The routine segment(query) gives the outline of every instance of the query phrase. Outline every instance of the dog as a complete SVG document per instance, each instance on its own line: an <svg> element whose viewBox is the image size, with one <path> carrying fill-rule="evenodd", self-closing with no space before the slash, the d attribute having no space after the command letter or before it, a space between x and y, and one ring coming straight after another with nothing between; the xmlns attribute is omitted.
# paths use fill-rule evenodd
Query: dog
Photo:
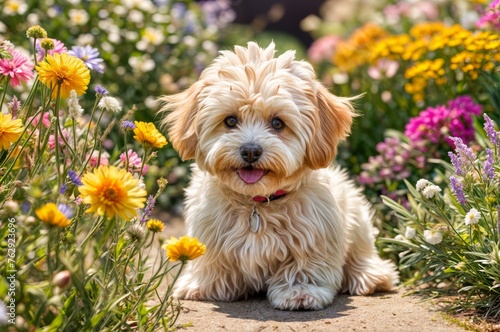
<svg viewBox="0 0 500 332"><path fill-rule="evenodd" d="M355 114L351 99L332 95L317 79L312 66L305 61L295 61L295 51L288 51L277 57L274 42L264 49L250 41L246 47L236 46L233 51L225 50L201 73L199 80L182 92L161 98L162 126L168 127L170 141L183 160L194 160L191 183L186 190L184 213L188 234L206 244L206 254L190 262L175 286L174 298L195 300L228 301L242 300L253 294L267 292L267 297L274 308L285 310L320 310L331 304L339 291L356 295L368 295L378 291L390 291L398 281L396 265L379 257L374 241L371 207L361 191L339 167L330 166L336 155L338 143L348 137Z"/></svg>

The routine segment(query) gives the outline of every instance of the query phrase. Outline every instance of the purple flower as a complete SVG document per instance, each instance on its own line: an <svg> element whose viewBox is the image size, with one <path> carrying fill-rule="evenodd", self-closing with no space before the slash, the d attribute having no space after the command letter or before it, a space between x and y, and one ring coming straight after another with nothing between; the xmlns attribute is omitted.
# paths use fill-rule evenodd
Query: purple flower
<svg viewBox="0 0 500 332"><path fill-rule="evenodd" d="M67 49L63 42L59 41L61 40L52 39L54 43L54 48L48 51L48 55L52 55L56 53L63 53L67 52ZM46 54L45 55L46 50L42 48L40 44L41 40L37 39L36 43L37 61L39 62L43 61L44 58Z"/></svg>
<svg viewBox="0 0 500 332"><path fill-rule="evenodd" d="M108 94L108 90L103 87L99 85L96 85L94 89L94 91L95 91L97 95L104 96Z"/></svg>
<svg viewBox="0 0 500 332"><path fill-rule="evenodd" d="M101 58L99 58L99 52L96 48L92 48L89 44L83 47L81 46L73 46L71 50L67 51L69 55L75 56L82 60L89 69L95 71L99 73L104 73L104 68L103 64L104 60Z"/></svg>
<svg viewBox="0 0 500 332"><path fill-rule="evenodd" d="M463 186L460 180L454 176L450 176L450 182L451 188L458 202L462 205L466 205L467 202L465 196L463 189Z"/></svg>
<svg viewBox="0 0 500 332"><path fill-rule="evenodd" d="M461 176L465 174L462 168L461 162L459 156L454 153L450 151L448 154L450 158L456 174Z"/></svg>
<svg viewBox="0 0 500 332"><path fill-rule="evenodd" d="M490 140L495 146L500 147L500 143L499 134L495 129L493 121L489 118L487 114L485 112L484 117L485 121L484 128L486 132L486 133Z"/></svg>
<svg viewBox="0 0 500 332"><path fill-rule="evenodd" d="M146 206L144 209L143 215L140 221L140 223L141 225L149 220L150 217L153 209L155 205L155 198L151 195L147 198Z"/></svg>
<svg viewBox="0 0 500 332"><path fill-rule="evenodd" d="M66 204L60 203L57 206L59 211L63 213L68 219L70 219L74 216L74 212L71 208L71 207Z"/></svg>
<svg viewBox="0 0 500 332"><path fill-rule="evenodd" d="M83 184L80 178L76 173L75 171L71 170L68 171L68 176L73 183L78 186L84 185Z"/></svg>
<svg viewBox="0 0 500 332"><path fill-rule="evenodd" d="M485 161L483 165L484 172L488 179L492 180L495 176L495 174L493 164L493 154L490 148L485 150L487 155L487 156Z"/></svg>
<svg viewBox="0 0 500 332"><path fill-rule="evenodd" d="M126 130L132 130L136 128L136 125L131 121L126 120L122 122L122 128Z"/></svg>
<svg viewBox="0 0 500 332"><path fill-rule="evenodd" d="M60 189L59 192L60 194L64 194L65 193L67 189L67 185L66 184L62 184Z"/></svg>
<svg viewBox="0 0 500 332"><path fill-rule="evenodd" d="M462 168L467 167L476 160L476 157L473 151L473 150L463 143L462 139L458 137L449 137L449 139L453 142L455 146L455 150L460 160L460 164Z"/></svg>

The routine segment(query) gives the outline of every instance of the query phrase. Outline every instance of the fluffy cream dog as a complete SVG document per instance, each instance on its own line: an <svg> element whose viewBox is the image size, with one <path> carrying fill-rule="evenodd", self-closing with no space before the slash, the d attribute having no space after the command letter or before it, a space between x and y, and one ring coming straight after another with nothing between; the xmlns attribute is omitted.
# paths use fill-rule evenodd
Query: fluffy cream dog
<svg viewBox="0 0 500 332"><path fill-rule="evenodd" d="M312 66L305 61L294 61L294 51L289 51L276 58L274 43L263 49L251 41L246 48L237 46L233 51L224 51L201 75L200 79L184 92L162 98L164 105L162 112L169 112L162 123L169 126L170 141L183 159L194 159L192 181L186 192L185 217L189 235L197 238L207 246L206 254L190 263L176 285L175 296L183 299L231 301L245 298L250 294L265 291L270 302L276 308L285 310L308 309L321 309L330 304L339 291L347 291L351 294L368 295L378 290L389 291L399 279L394 264L380 258L374 245L372 214L369 204L343 171L329 167L336 154L337 144L349 134L354 113L349 99L334 96L316 80Z"/></svg>

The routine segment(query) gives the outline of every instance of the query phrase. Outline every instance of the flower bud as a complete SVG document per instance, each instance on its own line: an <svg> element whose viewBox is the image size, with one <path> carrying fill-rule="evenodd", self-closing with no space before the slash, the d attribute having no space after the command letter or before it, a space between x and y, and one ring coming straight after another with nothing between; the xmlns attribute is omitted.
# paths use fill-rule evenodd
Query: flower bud
<svg viewBox="0 0 500 332"><path fill-rule="evenodd" d="M40 41L40 45L44 50L48 51L54 49L55 45L54 41L50 38L44 38Z"/></svg>
<svg viewBox="0 0 500 332"><path fill-rule="evenodd" d="M70 283L71 279L71 275L70 271L66 270L64 270L59 272L53 277L52 282L52 284L57 287L62 288L66 287Z"/></svg>
<svg viewBox="0 0 500 332"><path fill-rule="evenodd" d="M26 34L28 38L45 38L47 37L47 33L45 29L38 25L36 25L31 27L27 30Z"/></svg>

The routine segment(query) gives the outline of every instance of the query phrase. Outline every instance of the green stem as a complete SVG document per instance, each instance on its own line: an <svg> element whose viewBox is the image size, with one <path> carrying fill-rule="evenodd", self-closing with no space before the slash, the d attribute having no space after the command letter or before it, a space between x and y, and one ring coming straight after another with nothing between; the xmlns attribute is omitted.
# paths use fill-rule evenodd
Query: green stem
<svg viewBox="0 0 500 332"><path fill-rule="evenodd" d="M59 127L59 116L58 116L60 101L60 92L61 84L57 84L57 91L55 105L55 113L54 111L56 118L56 126L54 134L55 143L56 163L58 182L58 188L62 187L61 186L61 177L59 150L59 141L58 137Z"/></svg>
<svg viewBox="0 0 500 332"><path fill-rule="evenodd" d="M88 126L86 132L83 148L83 156L85 156L87 152L86 148L87 148L88 137L90 130L90 129L95 112L97 105L100 99L100 97L98 96L95 101L93 106L89 120ZM97 128L97 123L96 126Z"/></svg>
<svg viewBox="0 0 500 332"><path fill-rule="evenodd" d="M8 84L9 83L11 78L9 77L11 76L6 76L5 86L4 89L0 103L0 110L2 109L6 94L7 90Z"/></svg>

